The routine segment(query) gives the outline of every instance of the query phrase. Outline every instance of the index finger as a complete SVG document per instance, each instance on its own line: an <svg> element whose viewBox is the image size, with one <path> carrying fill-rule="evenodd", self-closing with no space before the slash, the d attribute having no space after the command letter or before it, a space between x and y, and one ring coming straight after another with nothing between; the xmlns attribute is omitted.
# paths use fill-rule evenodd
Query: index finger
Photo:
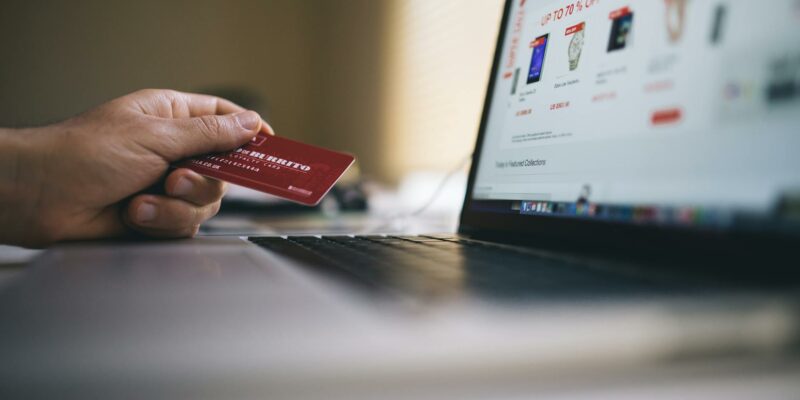
<svg viewBox="0 0 800 400"><path fill-rule="evenodd" d="M215 96L203 94L179 92L185 96L187 108L189 113L188 117L196 117L206 115L221 115L237 113L247 110L246 109L226 99ZM267 122L262 119L261 132L271 135L275 135L273 129Z"/></svg>

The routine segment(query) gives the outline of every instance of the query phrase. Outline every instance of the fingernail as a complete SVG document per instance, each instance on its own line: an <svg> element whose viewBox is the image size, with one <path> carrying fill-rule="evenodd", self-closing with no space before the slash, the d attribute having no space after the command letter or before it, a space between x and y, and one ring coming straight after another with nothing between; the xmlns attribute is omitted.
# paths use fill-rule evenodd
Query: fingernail
<svg viewBox="0 0 800 400"><path fill-rule="evenodd" d="M249 131L253 131L259 128L261 121L260 116L256 112L252 111L246 111L240 113L236 115L237 123L243 128Z"/></svg>
<svg viewBox="0 0 800 400"><path fill-rule="evenodd" d="M181 177L177 182L173 190L173 194L177 196L184 196L188 195L191 191L193 187L193 183L189 179L185 177Z"/></svg>
<svg viewBox="0 0 800 400"><path fill-rule="evenodd" d="M149 203L143 203L138 207L136 217L138 222L143 223L151 222L156 218L157 210L155 206Z"/></svg>

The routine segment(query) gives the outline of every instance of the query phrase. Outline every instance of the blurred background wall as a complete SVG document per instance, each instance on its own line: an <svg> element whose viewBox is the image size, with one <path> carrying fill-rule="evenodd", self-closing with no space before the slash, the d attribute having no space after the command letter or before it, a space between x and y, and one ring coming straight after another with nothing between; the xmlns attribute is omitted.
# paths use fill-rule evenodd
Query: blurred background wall
<svg viewBox="0 0 800 400"><path fill-rule="evenodd" d="M224 95L260 111L281 135L355 153L364 175L391 184L414 170L447 170L468 154L474 142L502 7L502 0L207 0L135 1L109 0L43 1L5 0L0 15L0 126L22 126L44 124L69 117L102 102L140 88L157 87Z"/></svg>

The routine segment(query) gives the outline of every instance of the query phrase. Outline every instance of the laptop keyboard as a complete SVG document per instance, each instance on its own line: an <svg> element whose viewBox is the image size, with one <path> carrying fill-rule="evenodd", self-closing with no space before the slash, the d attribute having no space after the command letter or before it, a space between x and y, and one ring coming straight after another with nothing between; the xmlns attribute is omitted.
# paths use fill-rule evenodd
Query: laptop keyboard
<svg viewBox="0 0 800 400"><path fill-rule="evenodd" d="M344 275L366 287L390 292L437 297L451 297L468 293L500 298L539 297L547 298L628 295L660 292L657 285L644 279L599 270L571 261L549 257L523 249L470 240L449 235L413 236L392 236L370 235L366 236L329 236L249 237L250 241L264 248L340 275Z"/></svg>

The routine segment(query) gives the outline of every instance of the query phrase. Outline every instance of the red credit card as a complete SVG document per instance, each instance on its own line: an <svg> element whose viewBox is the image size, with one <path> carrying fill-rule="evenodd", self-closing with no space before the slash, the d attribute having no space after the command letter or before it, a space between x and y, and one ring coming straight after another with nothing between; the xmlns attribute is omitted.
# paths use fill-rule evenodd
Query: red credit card
<svg viewBox="0 0 800 400"><path fill-rule="evenodd" d="M354 156L310 145L284 138L261 133L242 147L228 153L212 154L184 160L174 166L188 168L202 175L278 196L302 204L312 206L317 205L355 160Z"/></svg>

